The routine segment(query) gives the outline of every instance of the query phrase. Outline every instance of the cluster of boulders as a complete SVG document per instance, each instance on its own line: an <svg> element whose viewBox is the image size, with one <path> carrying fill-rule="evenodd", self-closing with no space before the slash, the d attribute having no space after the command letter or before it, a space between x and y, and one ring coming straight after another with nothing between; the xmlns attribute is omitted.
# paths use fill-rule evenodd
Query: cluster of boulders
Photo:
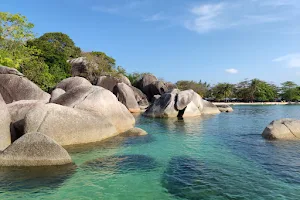
<svg viewBox="0 0 300 200"><path fill-rule="evenodd" d="M0 166L26 166L49 165L60 165L70 163L71 159L63 146L91 143L101 141L107 138L123 133L127 135L145 135L144 131L134 128L135 120L133 116L128 110L117 98L113 93L102 87L93 85L85 79L80 77L72 77L64 80L57 84L51 95L45 92L15 69L0 66Z"/></svg>
<svg viewBox="0 0 300 200"><path fill-rule="evenodd" d="M168 92L161 95L155 95L153 102L149 107L144 114L145 116L154 117L164 117L168 118L177 117L179 118L199 116L203 114L216 114L220 113L219 109L214 105L212 103L202 99L201 96L196 93L192 90L181 91L177 89L174 89L170 92Z"/></svg>

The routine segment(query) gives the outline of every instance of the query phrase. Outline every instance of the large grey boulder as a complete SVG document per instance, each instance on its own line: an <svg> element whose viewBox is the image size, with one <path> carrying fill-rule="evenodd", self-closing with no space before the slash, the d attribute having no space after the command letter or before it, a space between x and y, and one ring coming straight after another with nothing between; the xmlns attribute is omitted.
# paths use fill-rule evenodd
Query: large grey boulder
<svg viewBox="0 0 300 200"><path fill-rule="evenodd" d="M87 79L80 77L72 77L65 79L61 81L61 82L57 84L55 89L52 91L51 96L50 102L54 102L57 99L67 91L71 90L77 87L91 87L92 85Z"/></svg>
<svg viewBox="0 0 300 200"><path fill-rule="evenodd" d="M149 102L146 95L139 89L135 87L131 86L132 91L133 90L135 98L137 102L141 109L144 109L148 107L149 106Z"/></svg>
<svg viewBox="0 0 300 200"><path fill-rule="evenodd" d="M192 102L194 94L194 91L192 90L187 90L183 91L180 91L177 96L176 107L179 110L181 110L185 108L188 104Z"/></svg>
<svg viewBox="0 0 300 200"><path fill-rule="evenodd" d="M76 59L69 60L69 64L70 63L72 67L71 69L71 73L73 77L75 76L86 77L87 75L88 65L87 67L88 63L88 62L86 58L84 57L80 57L78 58L74 58Z"/></svg>
<svg viewBox="0 0 300 200"><path fill-rule="evenodd" d="M29 111L37 106L40 106L45 104L46 103L42 101L32 100L20 100L22 101L18 101L8 104L7 103L8 110L11 116L12 124L13 122L13 128L11 131L11 138L12 142L19 138L25 133L24 130L24 120L25 116Z"/></svg>
<svg viewBox="0 0 300 200"><path fill-rule="evenodd" d="M212 103L208 101L204 100L202 100L203 108L201 111L202 114L219 114L220 112L220 111L217 106L216 106Z"/></svg>
<svg viewBox="0 0 300 200"><path fill-rule="evenodd" d="M124 83L129 86L131 86L131 82L130 81L127 77L122 74L120 74L118 79L120 83Z"/></svg>
<svg viewBox="0 0 300 200"><path fill-rule="evenodd" d="M170 118L177 117L178 115L178 110L175 109L175 100L176 94L168 93L166 93L162 95L155 100L152 105L151 104L145 112L144 115L150 117L166 118Z"/></svg>
<svg viewBox="0 0 300 200"><path fill-rule="evenodd" d="M98 80L96 85L104 88L112 92L113 92L114 87L116 86L119 81L114 77L108 76L102 76L98 77Z"/></svg>
<svg viewBox="0 0 300 200"><path fill-rule="evenodd" d="M68 91L52 103L54 103L70 107L88 111L99 114L99 115L103 116L110 122L114 125L119 133L123 132L133 127L135 123L135 119L125 106L121 103L118 100L114 94L108 90L101 87L95 86L90 87L77 87L73 89Z"/></svg>
<svg viewBox="0 0 300 200"><path fill-rule="evenodd" d="M216 105L218 108L220 112L233 112L233 108L231 106L227 105Z"/></svg>
<svg viewBox="0 0 300 200"><path fill-rule="evenodd" d="M62 95L66 93L66 91L60 88L58 88L54 89L51 93L51 96L50 103L54 102L54 101L60 97Z"/></svg>
<svg viewBox="0 0 300 200"><path fill-rule="evenodd" d="M0 94L1 92L3 98L6 103L12 103L13 101L26 100L39 100L47 102L49 102L50 96L51 95L47 93L42 90L35 84L26 78L21 76L10 74L0 74Z"/></svg>
<svg viewBox="0 0 300 200"><path fill-rule="evenodd" d="M28 112L25 118L25 133L36 132L40 132L48 136L54 140L59 144L63 146L92 143L100 141L116 135L118 134L118 132L114 125L113 125L107 120L106 116L95 113L50 103L48 104L36 107Z"/></svg>
<svg viewBox="0 0 300 200"><path fill-rule="evenodd" d="M21 76L22 76L24 75L17 70L18 69L11 68L4 66L0 66L0 74L11 74Z"/></svg>
<svg viewBox="0 0 300 200"><path fill-rule="evenodd" d="M300 120L294 119L279 119L281 120L276 120L271 122L264 130L262 134L262 136L266 139L270 139L270 140L274 139L291 140L299 140L300 138Z"/></svg>
<svg viewBox="0 0 300 200"><path fill-rule="evenodd" d="M92 84L86 79L82 77L72 77L65 79L58 83L56 87L57 88L63 89L64 91L68 91L76 87L85 86L92 86Z"/></svg>
<svg viewBox="0 0 300 200"><path fill-rule="evenodd" d="M142 76L140 80L137 81L136 86L138 88L143 91L143 88L159 80L153 75L151 74L146 74Z"/></svg>
<svg viewBox="0 0 300 200"><path fill-rule="evenodd" d="M68 152L59 145L53 140L45 135L40 133L28 133L20 138L12 144L6 149L0 153L0 166L42 166L59 165L63 165L67 164L72 163L71 157L69 156Z"/></svg>
<svg viewBox="0 0 300 200"><path fill-rule="evenodd" d="M0 93L0 151L1 151L8 147L11 143L11 136L10 129L11 121L11 117L8 110L7 106L2 97Z"/></svg>
<svg viewBox="0 0 300 200"><path fill-rule="evenodd" d="M121 103L124 104L131 113L137 113L141 112L140 108L138 104L133 91L131 88L131 87L124 83L118 83L115 87L113 92Z"/></svg>

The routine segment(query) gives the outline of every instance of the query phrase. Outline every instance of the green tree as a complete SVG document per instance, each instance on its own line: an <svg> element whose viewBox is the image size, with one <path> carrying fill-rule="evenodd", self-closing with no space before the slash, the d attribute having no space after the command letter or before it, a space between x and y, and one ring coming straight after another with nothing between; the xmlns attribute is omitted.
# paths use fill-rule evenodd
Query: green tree
<svg viewBox="0 0 300 200"><path fill-rule="evenodd" d="M27 40L34 38L34 33L32 32L33 24L29 22L26 17L19 14L13 14L6 12L0 12L0 64L5 66L12 67L19 69L20 65L25 61L32 60L31 56L37 51L35 48L29 48L25 46Z"/></svg>
<svg viewBox="0 0 300 200"><path fill-rule="evenodd" d="M181 81L177 81L176 84L178 88L178 89L183 90L193 89L194 91L203 97L205 97L206 96L210 86L209 84L200 80L199 82L184 80L179 80Z"/></svg>
<svg viewBox="0 0 300 200"><path fill-rule="evenodd" d="M226 102L228 97L229 98L232 97L233 93L234 84L233 86L233 84L225 83L218 83L218 84L214 86L211 90L212 96L218 101L225 99Z"/></svg>
<svg viewBox="0 0 300 200"><path fill-rule="evenodd" d="M281 96L284 100L289 101L296 101L300 100L300 91L299 86L295 83L291 81L287 81L281 84Z"/></svg>
<svg viewBox="0 0 300 200"><path fill-rule="evenodd" d="M81 53L80 47L76 47L72 39L67 35L63 33L57 32L52 33L46 33L42 36L36 39L27 42L28 47L34 47L41 50L40 58L41 57L49 67L49 73L53 76L56 83L70 76L71 74L71 65L66 61L69 59L79 57Z"/></svg>

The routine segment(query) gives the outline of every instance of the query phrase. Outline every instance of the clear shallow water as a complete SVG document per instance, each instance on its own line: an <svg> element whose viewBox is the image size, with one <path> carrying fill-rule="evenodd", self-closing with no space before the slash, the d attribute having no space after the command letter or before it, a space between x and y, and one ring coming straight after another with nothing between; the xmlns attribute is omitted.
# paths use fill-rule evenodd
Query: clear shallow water
<svg viewBox="0 0 300 200"><path fill-rule="evenodd" d="M41 199L126 199L130 200L139 199L300 199L300 142L265 141L261 136L261 132L270 121L281 118L300 118L300 106L280 106L236 106L234 113L225 113L215 116L187 119L180 121L176 119L151 119L137 116L137 126L147 130L150 135L142 137L125 138L119 137L108 140L95 146L86 146L69 150L76 165L63 168L58 168L31 170L0 170L0 199L28 199L32 198Z"/></svg>

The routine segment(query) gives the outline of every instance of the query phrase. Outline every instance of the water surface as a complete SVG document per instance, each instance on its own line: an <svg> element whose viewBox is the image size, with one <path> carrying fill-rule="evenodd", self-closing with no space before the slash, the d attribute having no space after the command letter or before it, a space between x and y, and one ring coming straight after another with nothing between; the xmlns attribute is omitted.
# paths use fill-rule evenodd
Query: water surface
<svg viewBox="0 0 300 200"><path fill-rule="evenodd" d="M267 141L262 138L261 134L266 125L275 119L284 118L300 118L300 106L287 106L275 105L271 106L234 106L234 113L222 113L218 115L181 120L173 119L151 119L137 116L137 126L146 130L150 135L132 138L117 137L92 146L85 146L69 150L77 168L67 169L55 169L60 171L55 174L48 170L43 171L54 175L46 175L38 171L31 179L26 176L19 176L20 172L0 170L0 199L28 199L32 198L41 199L146 199L260 199L300 199L300 142L274 141Z"/></svg>

